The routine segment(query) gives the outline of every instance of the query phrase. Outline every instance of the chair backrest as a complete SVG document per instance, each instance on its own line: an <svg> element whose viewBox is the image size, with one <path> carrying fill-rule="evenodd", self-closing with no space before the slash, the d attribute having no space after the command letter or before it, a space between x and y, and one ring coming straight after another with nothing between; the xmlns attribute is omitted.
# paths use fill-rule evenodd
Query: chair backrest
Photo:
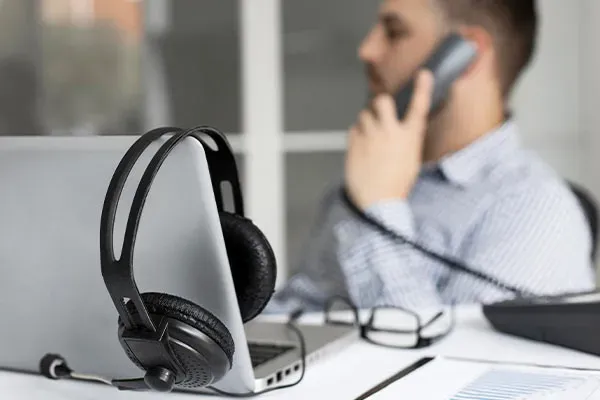
<svg viewBox="0 0 600 400"><path fill-rule="evenodd" d="M569 186L578 199L581 206L588 221L592 238L592 252L591 257L595 264L596 260L598 243L598 221L599 217L598 204L592 195L584 188L572 182L569 182Z"/></svg>

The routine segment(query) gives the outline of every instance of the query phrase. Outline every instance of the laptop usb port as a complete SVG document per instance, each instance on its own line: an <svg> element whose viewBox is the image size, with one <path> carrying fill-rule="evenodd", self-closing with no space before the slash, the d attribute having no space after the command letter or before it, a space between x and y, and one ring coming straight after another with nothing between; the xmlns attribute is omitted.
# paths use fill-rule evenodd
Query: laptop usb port
<svg viewBox="0 0 600 400"><path fill-rule="evenodd" d="M268 378L267 382L267 386L271 386L273 383L273 378L271 377L272 378Z"/></svg>
<svg viewBox="0 0 600 400"><path fill-rule="evenodd" d="M282 380L282 373L280 370L278 373L277 371L276 377L276 381L279 382Z"/></svg>

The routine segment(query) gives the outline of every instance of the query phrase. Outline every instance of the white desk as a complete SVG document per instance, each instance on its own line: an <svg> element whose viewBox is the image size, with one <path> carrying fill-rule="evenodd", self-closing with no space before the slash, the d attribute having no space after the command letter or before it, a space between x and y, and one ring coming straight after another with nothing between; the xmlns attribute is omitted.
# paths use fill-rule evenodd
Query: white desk
<svg viewBox="0 0 600 400"><path fill-rule="evenodd" d="M362 393L425 355L443 355L518 362L527 362L545 364L558 364L566 366L596 368L600 369L600 358L566 349L503 335L492 331L478 307L463 307L456 310L456 325L452 334L436 345L422 350L392 350L361 342L357 343L331 358L322 361L308 370L303 381L295 387L265 394L258 397L268 399L305 400L310 398L317 399L353 399ZM0 400L103 400L168 399L181 400L199 398L219 398L214 396L193 396L182 394L164 394L120 392L112 387L73 381L52 381L42 377L0 372ZM323 320L318 316L307 316L302 319L308 322Z"/></svg>

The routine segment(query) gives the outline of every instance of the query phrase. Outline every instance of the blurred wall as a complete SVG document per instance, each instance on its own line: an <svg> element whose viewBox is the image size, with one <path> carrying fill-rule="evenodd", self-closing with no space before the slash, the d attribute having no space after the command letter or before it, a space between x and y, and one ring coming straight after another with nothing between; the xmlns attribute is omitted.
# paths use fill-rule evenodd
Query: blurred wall
<svg viewBox="0 0 600 400"><path fill-rule="evenodd" d="M600 2L593 0L583 0L580 8L581 16L581 36L580 47L581 51L580 78L581 95L580 100L580 115L582 138L582 155L585 155L584 175L588 185L594 192L596 196L600 199L600 91Z"/></svg>
<svg viewBox="0 0 600 400"><path fill-rule="evenodd" d="M20 134L25 135L40 133L42 129L40 121L39 99L41 95L40 74L39 66L40 62L39 17L39 2L35 0L2 0L0 4L0 24L2 28L0 36L0 135Z"/></svg>
<svg viewBox="0 0 600 400"><path fill-rule="evenodd" d="M582 180L600 202L600 111L599 107L600 89L600 2L596 0L585 0L580 3L581 28L580 35L580 109L581 149L579 154L582 159Z"/></svg>
<svg viewBox="0 0 600 400"><path fill-rule="evenodd" d="M154 114L159 113L164 116L160 118L149 116L157 124L171 124L188 127L203 124L213 125L225 132L240 132L241 94L241 71L238 5L237 1L227 0L178 0L174 1L162 0L147 0L145 3L148 61L145 65L145 81L148 86L156 87L158 92L165 90L165 93L149 93L151 106ZM159 110L166 106L167 110Z"/></svg>
<svg viewBox="0 0 600 400"><path fill-rule="evenodd" d="M580 109L582 89L581 69L582 59L582 35L579 28L582 22L581 7L592 0L583 0L575 3L558 0L539 0L541 15L541 26L537 53L534 62L520 83L513 99L514 106L526 144L536 150L564 176L577 181L585 181L582 156L585 152L585 147L582 142L583 133Z"/></svg>
<svg viewBox="0 0 600 400"><path fill-rule="evenodd" d="M142 20L138 2L134 1L123 2L123 0L95 0L93 5L95 17L99 19L106 19L112 21L115 25L119 27L123 34L136 40L140 38L142 33Z"/></svg>

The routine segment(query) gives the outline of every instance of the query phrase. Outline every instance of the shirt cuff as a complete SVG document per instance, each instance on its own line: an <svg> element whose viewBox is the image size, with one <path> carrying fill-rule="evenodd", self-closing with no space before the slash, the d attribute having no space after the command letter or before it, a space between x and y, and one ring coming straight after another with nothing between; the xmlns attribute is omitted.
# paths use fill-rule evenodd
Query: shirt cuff
<svg viewBox="0 0 600 400"><path fill-rule="evenodd" d="M365 210L365 214L374 219L388 229L408 239L413 239L415 228L412 212L408 203L403 200L383 201L371 206ZM364 221L361 220L348 211L348 216L334 228L342 254L351 249L356 249L355 244L361 243L361 247L374 245L373 241L380 240L382 234Z"/></svg>
<svg viewBox="0 0 600 400"><path fill-rule="evenodd" d="M390 201L385 201L374 204L365 210L366 214L382 224L390 230L404 236L411 237L414 235L415 227L413 215L408 202L403 200L394 200Z"/></svg>

